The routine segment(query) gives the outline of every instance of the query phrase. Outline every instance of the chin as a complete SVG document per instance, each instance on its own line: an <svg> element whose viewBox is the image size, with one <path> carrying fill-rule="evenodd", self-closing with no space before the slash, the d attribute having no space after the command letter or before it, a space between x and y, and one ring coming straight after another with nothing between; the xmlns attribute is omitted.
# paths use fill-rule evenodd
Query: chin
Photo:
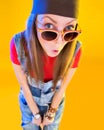
<svg viewBox="0 0 104 130"><path fill-rule="evenodd" d="M55 57L59 55L59 53L57 54L46 54L50 57Z"/></svg>

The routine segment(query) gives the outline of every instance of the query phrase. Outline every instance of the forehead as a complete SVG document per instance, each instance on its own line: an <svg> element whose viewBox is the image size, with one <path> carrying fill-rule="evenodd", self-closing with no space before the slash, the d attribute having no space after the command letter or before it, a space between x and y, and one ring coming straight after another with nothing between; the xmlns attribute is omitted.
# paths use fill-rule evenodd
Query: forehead
<svg viewBox="0 0 104 130"><path fill-rule="evenodd" d="M50 14L40 14L38 15L37 16L37 20L41 22L44 21L42 22L46 21L49 22L47 21L51 21L57 24L58 22L58 24L61 23L68 24L66 23L75 22L76 24L77 20L78 19L70 17L66 17L58 15Z"/></svg>

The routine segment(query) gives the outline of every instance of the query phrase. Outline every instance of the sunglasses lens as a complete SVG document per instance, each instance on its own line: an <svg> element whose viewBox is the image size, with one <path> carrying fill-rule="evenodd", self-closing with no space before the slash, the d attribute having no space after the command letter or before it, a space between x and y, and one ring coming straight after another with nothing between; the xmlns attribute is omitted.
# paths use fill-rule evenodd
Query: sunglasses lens
<svg viewBox="0 0 104 130"><path fill-rule="evenodd" d="M41 32L43 33L41 34L43 39L49 41L54 40L57 36L58 35L54 32L48 31L43 31L45 32Z"/></svg>
<svg viewBox="0 0 104 130"><path fill-rule="evenodd" d="M64 37L65 40L68 41L75 39L78 35L78 33L76 32L68 32L70 33L66 33Z"/></svg>

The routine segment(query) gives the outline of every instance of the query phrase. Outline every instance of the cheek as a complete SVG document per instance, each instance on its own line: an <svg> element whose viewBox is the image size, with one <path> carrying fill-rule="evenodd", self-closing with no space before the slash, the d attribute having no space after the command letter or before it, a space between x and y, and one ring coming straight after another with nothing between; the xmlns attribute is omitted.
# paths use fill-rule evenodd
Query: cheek
<svg viewBox="0 0 104 130"><path fill-rule="evenodd" d="M37 32L37 37L42 47L44 44L44 42L41 36L41 33Z"/></svg>
<svg viewBox="0 0 104 130"><path fill-rule="evenodd" d="M41 35L38 31L37 33L37 37L40 42L41 39Z"/></svg>
<svg viewBox="0 0 104 130"><path fill-rule="evenodd" d="M38 39L40 43L40 44L45 51L47 49L45 48L49 48L48 47L46 43L47 42L43 40L41 36L41 33L38 32L37 35Z"/></svg>

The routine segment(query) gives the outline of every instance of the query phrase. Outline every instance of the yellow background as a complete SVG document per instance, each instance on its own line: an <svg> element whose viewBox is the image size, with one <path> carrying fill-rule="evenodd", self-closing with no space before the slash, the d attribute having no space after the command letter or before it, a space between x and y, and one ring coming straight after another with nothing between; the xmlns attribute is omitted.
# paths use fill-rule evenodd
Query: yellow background
<svg viewBox="0 0 104 130"><path fill-rule="evenodd" d="M97 0L92 1L80 0L80 8L79 23L82 29L82 33L79 37L83 44L83 51L81 60L78 69L66 91L66 104L63 118L60 126L60 130L104 130L104 87L104 50L104 22L104 1L102 0L99 1ZM18 103L18 99L19 85L15 77L11 63L9 55L10 51L9 50L10 41L13 35L25 29L26 21L31 11L32 1L28 0L10 0L6 1L0 0L0 130L8 130L6 129L15 130L21 130L20 123L20 117L21 117L19 108Z"/></svg>

